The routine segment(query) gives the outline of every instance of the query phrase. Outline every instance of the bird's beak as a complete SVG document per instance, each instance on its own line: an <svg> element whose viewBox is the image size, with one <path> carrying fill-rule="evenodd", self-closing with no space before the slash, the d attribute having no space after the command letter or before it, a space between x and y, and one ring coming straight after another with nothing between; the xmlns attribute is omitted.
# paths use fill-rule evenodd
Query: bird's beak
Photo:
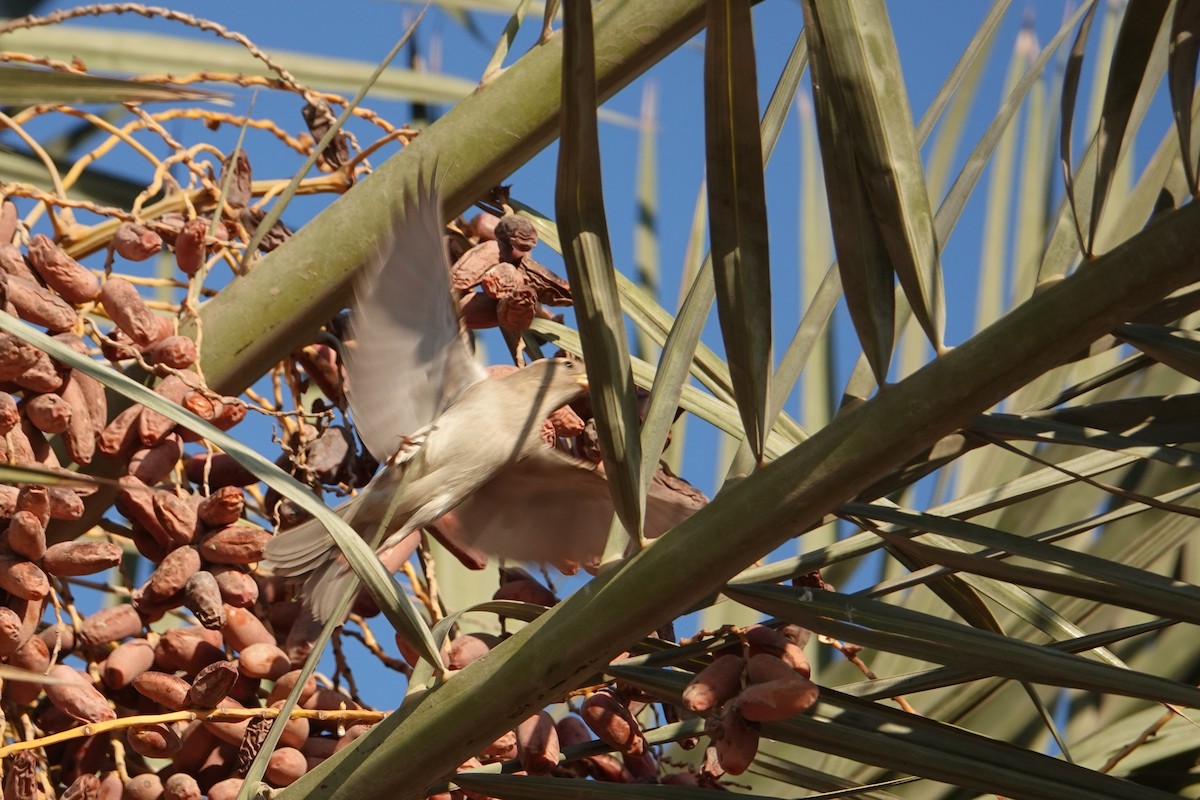
<svg viewBox="0 0 1200 800"><path fill-rule="evenodd" d="M585 390L589 389L589 384L588 379L586 375L581 375L576 378L577 384L581 386Z"/></svg>

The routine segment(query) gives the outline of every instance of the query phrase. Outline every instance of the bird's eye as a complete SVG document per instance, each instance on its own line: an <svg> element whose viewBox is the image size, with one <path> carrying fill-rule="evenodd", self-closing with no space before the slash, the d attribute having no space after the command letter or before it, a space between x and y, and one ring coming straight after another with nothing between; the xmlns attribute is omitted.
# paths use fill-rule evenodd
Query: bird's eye
<svg viewBox="0 0 1200 800"><path fill-rule="evenodd" d="M570 360L566 360L565 363L566 368L570 369L574 369L576 365L574 361Z"/></svg>

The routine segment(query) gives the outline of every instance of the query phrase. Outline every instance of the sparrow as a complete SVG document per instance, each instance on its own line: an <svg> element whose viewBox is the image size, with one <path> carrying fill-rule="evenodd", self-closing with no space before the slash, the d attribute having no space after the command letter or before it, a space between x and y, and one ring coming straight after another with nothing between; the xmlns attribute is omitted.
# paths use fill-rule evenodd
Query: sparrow
<svg viewBox="0 0 1200 800"><path fill-rule="evenodd" d="M452 511L456 544L508 559L554 563L596 563L602 553L614 513L608 483L596 466L547 445L541 437L542 423L550 414L587 391L587 376L582 360L571 358L540 359L504 377L489 378L468 347L451 289L437 197L422 185L405 195L378 257L356 277L350 327L354 344L345 353L349 408L365 447L384 466L361 491L336 510L349 525L371 542L389 508L395 506L376 553L382 552ZM315 518L276 535L268 542L260 569L270 574L304 580L300 596L316 621L327 621L354 575L325 527ZM695 505L666 491L652 491L647 503L646 535L651 538L664 532L692 513Z"/></svg>

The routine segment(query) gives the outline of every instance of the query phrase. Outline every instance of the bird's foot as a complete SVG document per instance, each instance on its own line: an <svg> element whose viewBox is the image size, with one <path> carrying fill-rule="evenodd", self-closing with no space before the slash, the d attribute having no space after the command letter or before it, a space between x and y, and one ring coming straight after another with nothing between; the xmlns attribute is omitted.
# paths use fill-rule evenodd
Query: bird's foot
<svg viewBox="0 0 1200 800"><path fill-rule="evenodd" d="M414 457L424 444L429 434L436 430L436 426L430 425L416 433L408 436L403 436L399 447L388 461L389 465L395 466L402 465Z"/></svg>

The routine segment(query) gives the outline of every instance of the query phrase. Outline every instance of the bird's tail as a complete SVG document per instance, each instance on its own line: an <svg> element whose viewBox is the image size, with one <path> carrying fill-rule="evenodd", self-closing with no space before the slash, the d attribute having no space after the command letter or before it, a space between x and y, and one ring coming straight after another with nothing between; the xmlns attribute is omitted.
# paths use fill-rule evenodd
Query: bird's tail
<svg viewBox="0 0 1200 800"><path fill-rule="evenodd" d="M356 578L356 574L342 558L330 558L309 574L304 584L302 593L307 606L316 620L323 623L333 615L340 600L346 591L349 583Z"/></svg>
<svg viewBox="0 0 1200 800"><path fill-rule="evenodd" d="M291 578L305 578L300 595L317 622L323 622L331 616L348 583L354 575L339 550L332 536L318 520L312 519L274 536L267 544L260 569L270 574ZM349 508L344 507L337 510L344 518Z"/></svg>
<svg viewBox="0 0 1200 800"><path fill-rule="evenodd" d="M293 577L303 575L319 567L330 559L335 550L335 544L332 536L318 520L311 519L293 528L278 534L271 538L266 545L264 559L259 565L263 572L283 577Z"/></svg>
<svg viewBox="0 0 1200 800"><path fill-rule="evenodd" d="M304 579L299 595L304 599L305 608L318 624L330 618L355 575L332 536L318 520L312 519L269 539L259 569L265 573L286 578ZM389 572L396 572L415 550L420 536L403 526L393 529L377 554ZM335 511L351 525L370 524L377 510L369 498L365 506L362 501L368 494L364 493L343 504Z"/></svg>
<svg viewBox="0 0 1200 800"><path fill-rule="evenodd" d="M264 560L259 565L263 571L280 577L305 578L300 595L317 622L323 622L333 614L338 601L354 574L340 553L333 538L319 521L314 519L276 535L267 543Z"/></svg>

